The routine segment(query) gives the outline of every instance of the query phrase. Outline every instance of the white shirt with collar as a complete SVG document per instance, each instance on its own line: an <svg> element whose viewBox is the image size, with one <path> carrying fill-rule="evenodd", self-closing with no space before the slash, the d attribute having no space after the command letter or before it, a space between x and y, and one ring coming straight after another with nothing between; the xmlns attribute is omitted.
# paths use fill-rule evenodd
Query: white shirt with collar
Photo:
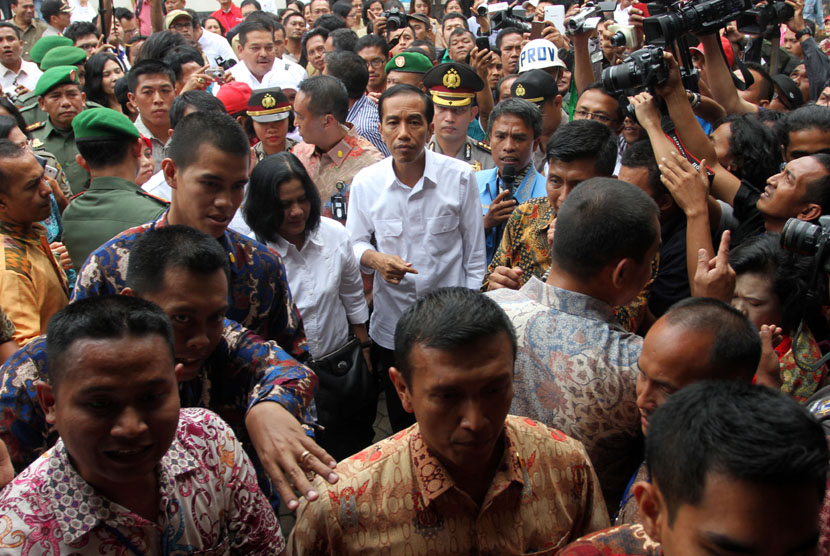
<svg viewBox="0 0 830 556"><path fill-rule="evenodd" d="M470 166L463 162L425 149L426 162L423 177L411 188L397 180L393 167L393 156L360 171L351 182L347 224L358 263L366 250L375 249L370 242L371 235L375 235L378 252L398 256L410 264L419 274L407 273L398 285L387 283L377 272L374 284L374 311L370 324L370 335L375 342L386 349L394 349L394 328L403 311L418 298L440 287L460 286L478 290L481 286L486 268L484 230L477 183Z"/></svg>
<svg viewBox="0 0 830 556"><path fill-rule="evenodd" d="M152 133L143 121L143 120L140 114L135 120L134 125L141 135L149 139L150 139L152 147L152 156L154 160L154 170L158 173L161 169L161 163L165 156L166 146L169 141L169 137L163 141Z"/></svg>
<svg viewBox="0 0 830 556"><path fill-rule="evenodd" d="M9 94L16 95L15 90L17 85L22 85L31 91L35 90L39 78L43 73L34 62L30 62L25 60L21 60L21 67L17 73L0 63L0 86L5 94Z"/></svg>
<svg viewBox="0 0 830 556"><path fill-rule="evenodd" d="M271 70L265 74L261 80L257 79L251 72L243 61L241 61L232 67L230 71L236 81L247 83L252 90L280 86L280 84L289 81L293 81L291 74L285 69L276 65L272 66Z"/></svg>
<svg viewBox="0 0 830 556"><path fill-rule="evenodd" d="M226 39L222 36L203 29L202 35L197 41L209 62L211 67L218 67L216 60L217 57L221 57L226 61L231 59L238 60L237 56L233 49Z"/></svg>
<svg viewBox="0 0 830 556"><path fill-rule="evenodd" d="M276 243L267 244L279 253L285 266L291 293L303 319L303 323L312 357L318 358L328 354L345 344L348 339L349 324L361 324L369 320L369 314L363 291L363 285L358 263L354 256L348 232L343 225L332 219L322 217L316 230L310 232L300 250L280 236Z"/></svg>

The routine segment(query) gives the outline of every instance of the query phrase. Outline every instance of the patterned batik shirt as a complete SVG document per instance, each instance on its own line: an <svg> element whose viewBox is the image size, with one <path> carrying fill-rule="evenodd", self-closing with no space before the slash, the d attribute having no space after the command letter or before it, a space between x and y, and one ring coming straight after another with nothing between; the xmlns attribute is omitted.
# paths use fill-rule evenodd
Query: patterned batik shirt
<svg viewBox="0 0 830 556"><path fill-rule="evenodd" d="M649 537L641 524L634 524L615 527L594 533L576 541L559 552L557 556L661 556L663 552L660 543L656 542Z"/></svg>
<svg viewBox="0 0 830 556"><path fill-rule="evenodd" d="M33 464L16 477L0 494L0 554L31 556L67 554L155 554L174 555L197 554L279 554L285 545L277 520L262 492L258 488L253 467L230 429L215 414L203 409L182 409L180 413L177 432L172 444L156 467L159 491L159 511L157 521L151 522L103 496L84 480L73 466L61 440Z"/></svg>
<svg viewBox="0 0 830 556"><path fill-rule="evenodd" d="M549 270L551 263L551 248L547 236L554 214L547 197L538 197L521 204L511 214L501 240L489 265L481 291L487 291L490 275L498 265L510 268L520 267L523 271L519 278L522 286L534 276L540 278ZM636 332L646 313L649 294L653 282L657 275L659 254L653 262L651 278L634 300L626 305L615 307L614 312L617 321L625 330Z"/></svg>
<svg viewBox="0 0 830 556"><path fill-rule="evenodd" d="M309 425L313 423L309 407L317 385L316 375L291 357L274 342L266 342L233 321L226 320L221 340L195 378L178 384L181 407L204 407L216 412L228 422L254 459L256 455L248 440L244 419L247 412L254 404L265 401L277 402L302 423ZM47 423L37 397L35 384L39 381L48 381L49 376L46 349L46 336L40 336L13 354L0 370L0 438L6 443L15 469L20 471L56 442L58 434L53 426Z"/></svg>
<svg viewBox="0 0 830 556"><path fill-rule="evenodd" d="M226 317L268 340L274 340L296 359L304 361L309 357L301 317L290 292L283 263L278 255L264 245L232 230L228 229L218 241L228 254L230 264L229 305ZM166 211L159 219L125 231L92 252L79 272L71 301L94 296L119 294L124 288L130 248L143 232L168 225Z"/></svg>
<svg viewBox="0 0 830 556"><path fill-rule="evenodd" d="M638 361L642 348L642 338L625 331L615 323L611 306L599 299L547 285L534 277L519 290L499 289L487 294L503 308L515 327L518 347L514 369L514 396L510 413L530 417L560 430L583 443L596 469L610 511L615 511L628 481L642 459L641 427L636 401L636 382L639 371Z"/></svg>
<svg viewBox="0 0 830 556"><path fill-rule="evenodd" d="M503 456L481 506L456 486L445 467L424 443L417 424L341 462L336 470L341 480L331 485L319 478L314 485L321 497L313 502L303 501L298 510L297 521L289 540L289 552L298 556L306 554L353 554L362 553L422 555L455 555L550 554L583 535L605 527L608 517L595 473L581 444L558 431L526 418L507 416L505 429Z"/></svg>

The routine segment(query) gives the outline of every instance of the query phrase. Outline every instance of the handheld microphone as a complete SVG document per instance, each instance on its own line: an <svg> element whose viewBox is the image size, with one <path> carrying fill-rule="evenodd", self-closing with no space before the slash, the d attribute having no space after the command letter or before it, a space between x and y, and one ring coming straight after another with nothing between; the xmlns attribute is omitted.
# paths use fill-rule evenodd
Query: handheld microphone
<svg viewBox="0 0 830 556"><path fill-rule="evenodd" d="M515 189L516 171L515 167L512 165L506 165L502 170L501 176L504 186L509 192L509 193L505 200L509 200L513 198L514 193Z"/></svg>

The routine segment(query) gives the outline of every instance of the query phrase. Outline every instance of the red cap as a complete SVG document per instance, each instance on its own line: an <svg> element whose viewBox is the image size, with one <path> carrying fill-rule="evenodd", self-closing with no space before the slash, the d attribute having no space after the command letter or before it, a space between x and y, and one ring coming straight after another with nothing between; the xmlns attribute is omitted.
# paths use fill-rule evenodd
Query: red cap
<svg viewBox="0 0 830 556"><path fill-rule="evenodd" d="M721 44L726 57L727 62L730 68L734 65L735 59L734 52L730 42L726 36L721 36ZM705 55L706 55L705 51L703 47L703 43L702 42L695 47L691 47L690 50L696 50Z"/></svg>
<svg viewBox="0 0 830 556"><path fill-rule="evenodd" d="M252 90L248 84L237 81L233 81L220 87L219 91L216 96L224 105L228 114L233 115L243 111L245 113Z"/></svg>

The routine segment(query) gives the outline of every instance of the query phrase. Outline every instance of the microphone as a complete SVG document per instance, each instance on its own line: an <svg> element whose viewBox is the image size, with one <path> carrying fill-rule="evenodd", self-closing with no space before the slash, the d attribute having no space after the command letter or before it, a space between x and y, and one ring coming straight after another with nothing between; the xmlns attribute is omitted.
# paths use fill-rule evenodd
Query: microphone
<svg viewBox="0 0 830 556"><path fill-rule="evenodd" d="M515 188L516 172L516 168L512 165L507 165L503 167L501 174L502 180L504 185L504 189L508 189L509 193L505 200L509 200L513 198Z"/></svg>

